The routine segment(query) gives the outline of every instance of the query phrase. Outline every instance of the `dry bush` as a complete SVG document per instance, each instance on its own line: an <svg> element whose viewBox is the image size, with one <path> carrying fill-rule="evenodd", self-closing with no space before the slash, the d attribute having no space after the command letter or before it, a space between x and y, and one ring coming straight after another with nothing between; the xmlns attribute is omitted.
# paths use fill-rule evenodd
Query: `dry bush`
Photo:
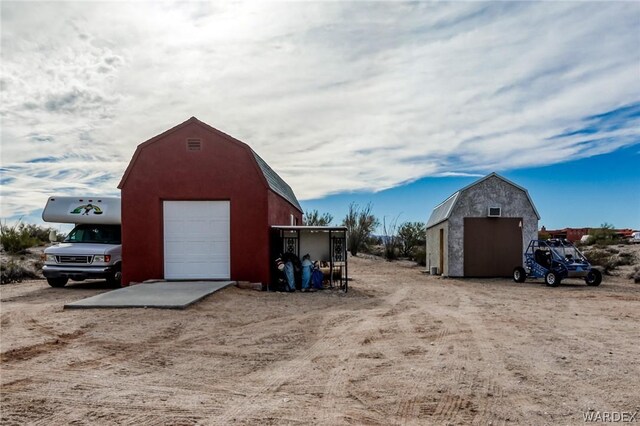
<svg viewBox="0 0 640 426"><path fill-rule="evenodd" d="M0 284L6 284L16 282L21 282L26 279L31 279L38 278L38 276L34 271L19 264L12 260L4 264L0 265Z"/></svg>
<svg viewBox="0 0 640 426"><path fill-rule="evenodd" d="M28 248L49 243L49 236L51 232L55 232L56 241L61 241L65 235L60 233L51 227L45 227L33 224L24 224L19 220L14 225L10 226L5 223L0 223L0 242L5 251L12 254L22 254L26 253Z"/></svg>
<svg viewBox="0 0 640 426"><path fill-rule="evenodd" d="M329 213L325 213L321 214L317 209L305 212L303 216L303 224L306 226L330 226L333 220L333 216Z"/></svg>
<svg viewBox="0 0 640 426"><path fill-rule="evenodd" d="M611 224L605 222L598 228L592 229L589 233L590 238L588 242L589 244L604 245L620 244L624 242L615 232L615 227Z"/></svg>
<svg viewBox="0 0 640 426"><path fill-rule="evenodd" d="M635 266L634 270L628 275L628 278L633 280L635 284L636 283L640 283L640 265L636 266Z"/></svg>
<svg viewBox="0 0 640 426"><path fill-rule="evenodd" d="M388 260L394 260L398 258L400 241L398 237L397 230L397 223L398 217L391 220L387 225L386 217L383 217L383 233L384 257Z"/></svg>
<svg viewBox="0 0 640 426"><path fill-rule="evenodd" d="M421 247L414 247L411 254L411 259L413 260L421 266L426 266L426 250L424 246L419 246Z"/></svg>
<svg viewBox="0 0 640 426"><path fill-rule="evenodd" d="M402 256L407 257L413 257L412 254L415 248L426 245L426 225L422 222L405 222L398 228L398 236L400 244Z"/></svg>
<svg viewBox="0 0 640 426"><path fill-rule="evenodd" d="M378 220L372 213L372 207L371 203L367 204L361 211L357 204L351 203L349 206L349 210L342 224L347 227L348 234L347 241L348 250L355 257L359 251L364 249L365 243L375 229L379 224Z"/></svg>
<svg viewBox="0 0 640 426"><path fill-rule="evenodd" d="M7 253L16 254L25 253L27 249L38 244L38 240L30 235L29 231L23 223L18 222L12 226L5 224L0 224L0 242Z"/></svg>
<svg viewBox="0 0 640 426"><path fill-rule="evenodd" d="M608 274L619 266L630 265L634 263L635 259L634 254L627 252L622 252L615 248L606 246L608 247L596 247L585 251L584 254L592 265L600 266L604 268L604 273Z"/></svg>

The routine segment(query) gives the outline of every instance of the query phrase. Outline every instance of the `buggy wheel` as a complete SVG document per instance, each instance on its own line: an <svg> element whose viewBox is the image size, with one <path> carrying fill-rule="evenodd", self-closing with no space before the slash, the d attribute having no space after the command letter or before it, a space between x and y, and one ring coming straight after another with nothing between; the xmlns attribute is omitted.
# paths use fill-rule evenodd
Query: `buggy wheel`
<svg viewBox="0 0 640 426"><path fill-rule="evenodd" d="M68 278L61 277L59 278L47 278L47 280L48 284L52 287L63 287L67 284L68 280Z"/></svg>
<svg viewBox="0 0 640 426"><path fill-rule="evenodd" d="M549 271L545 276L545 282L547 286L554 287L558 286L560 282L560 278L559 277L555 272L551 271Z"/></svg>
<svg viewBox="0 0 640 426"><path fill-rule="evenodd" d="M517 282L521 283L525 281L526 277L526 271L521 267L516 267L513 272L513 278L515 282Z"/></svg>
<svg viewBox="0 0 640 426"><path fill-rule="evenodd" d="M602 280L602 275L600 271L596 269L591 269L585 278L585 281L587 285L592 286L598 286L601 284Z"/></svg>

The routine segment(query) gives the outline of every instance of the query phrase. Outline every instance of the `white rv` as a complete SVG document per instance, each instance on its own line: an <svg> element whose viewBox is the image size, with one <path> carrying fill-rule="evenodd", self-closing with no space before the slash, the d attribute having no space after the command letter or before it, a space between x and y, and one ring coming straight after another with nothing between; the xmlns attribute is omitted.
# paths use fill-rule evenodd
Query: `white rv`
<svg viewBox="0 0 640 426"><path fill-rule="evenodd" d="M45 222L72 223L76 225L63 241L48 248L44 252L43 274L51 287L64 287L69 279L80 281L93 278L106 280L113 285L121 284L121 199L113 197L60 197L54 196L49 198L41 216Z"/></svg>

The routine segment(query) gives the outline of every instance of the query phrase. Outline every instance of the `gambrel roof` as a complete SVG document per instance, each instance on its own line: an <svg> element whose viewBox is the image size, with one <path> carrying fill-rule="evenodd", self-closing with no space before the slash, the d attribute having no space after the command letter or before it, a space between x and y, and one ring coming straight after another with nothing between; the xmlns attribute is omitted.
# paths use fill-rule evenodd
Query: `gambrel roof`
<svg viewBox="0 0 640 426"><path fill-rule="evenodd" d="M302 212L302 209L292 189L252 148L251 150L257 163L271 190L285 199L300 211Z"/></svg>
<svg viewBox="0 0 640 426"><path fill-rule="evenodd" d="M154 143L179 129L188 125L194 123L222 137L228 141L236 144L249 151L261 175L269 189L284 199L301 212L303 211L292 189L253 149L246 144L215 128L199 120L195 117L191 117L190 119L152 138L138 146L118 186L121 189L124 185L138 157L143 149L149 145Z"/></svg>
<svg viewBox="0 0 640 426"><path fill-rule="evenodd" d="M457 191L440 204L434 208L427 222L426 228L428 229L445 221L448 220L452 212L461 193L471 188L492 177L496 177L513 186L523 191L527 197L539 221L540 216L527 190L511 181L494 172L486 176Z"/></svg>

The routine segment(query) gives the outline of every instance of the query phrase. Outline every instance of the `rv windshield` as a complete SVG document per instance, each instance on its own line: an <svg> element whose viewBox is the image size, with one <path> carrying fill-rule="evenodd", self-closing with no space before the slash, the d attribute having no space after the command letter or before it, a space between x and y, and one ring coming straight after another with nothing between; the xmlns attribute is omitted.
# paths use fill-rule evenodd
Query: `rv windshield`
<svg viewBox="0 0 640 426"><path fill-rule="evenodd" d="M106 225L86 224L82 224L75 227L68 235L63 242L76 243L90 243L113 244L121 244L121 229L120 225Z"/></svg>

